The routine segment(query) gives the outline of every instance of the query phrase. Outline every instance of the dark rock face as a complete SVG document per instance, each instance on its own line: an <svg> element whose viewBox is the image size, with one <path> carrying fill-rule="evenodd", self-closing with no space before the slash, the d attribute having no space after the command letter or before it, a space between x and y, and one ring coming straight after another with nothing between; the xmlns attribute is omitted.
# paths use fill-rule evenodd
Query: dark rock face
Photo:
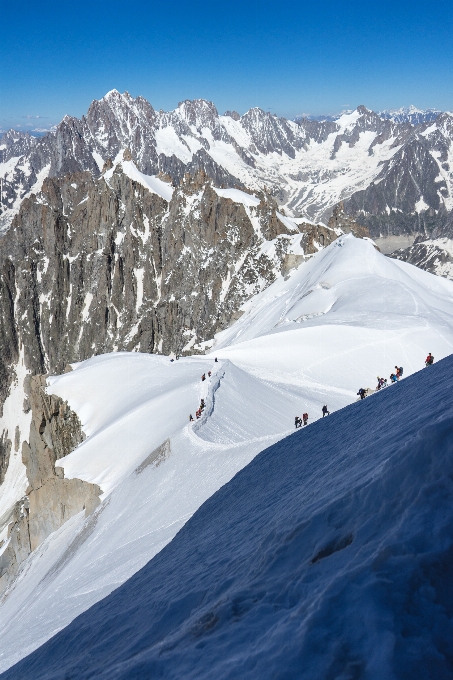
<svg viewBox="0 0 453 680"><path fill-rule="evenodd" d="M6 472L8 468L12 444L11 440L7 436L7 431L4 430L0 436L0 485L3 484Z"/></svg>
<svg viewBox="0 0 453 680"><path fill-rule="evenodd" d="M295 131L288 121L283 118L279 118L258 108L253 108L241 117L241 125L250 135L252 143L257 150L266 155L273 152L281 153L284 152L291 158L295 158L295 151L304 147L305 139L299 135L296 135Z"/></svg>
<svg viewBox="0 0 453 680"><path fill-rule="evenodd" d="M423 237L417 237L412 246L394 251L389 257L407 262L438 276L442 276L446 278L453 279L453 255L446 242L446 239L439 239L438 241L424 240Z"/></svg>
<svg viewBox="0 0 453 680"><path fill-rule="evenodd" d="M217 330L228 325L233 314L248 297L268 285L280 270L294 236L277 216L277 205L270 195L261 194L261 203L254 209L221 197L214 190L203 170L192 177L187 175L169 203L130 179L118 165L108 183L102 178L96 181L88 171L45 180L42 193L25 200L11 228L0 242L0 302L3 312L0 319L1 370L7 378L10 365L17 359L19 341L24 345L25 365L32 373L61 372L68 363L85 359L95 354L119 350L168 353L194 351L193 346L212 337ZM276 240L276 260L272 260L259 250L266 240ZM324 244L337 237L334 232L322 227ZM302 226L301 238L309 232ZM252 223L252 218L258 222L260 231Z"/></svg>
<svg viewBox="0 0 453 680"><path fill-rule="evenodd" d="M342 201L334 208L332 216L329 221L328 226L332 229L339 229L346 233L350 233L359 238L363 238L370 237L370 233L367 228L359 224L350 216L346 214L344 207L344 203Z"/></svg>
<svg viewBox="0 0 453 680"><path fill-rule="evenodd" d="M370 230L372 236L378 236L379 223L376 218L380 215L387 223L387 233L399 234L404 232L404 227L398 217L399 213L408 216L412 216L412 224L418 223L418 214L414 212L414 207L421 195L432 216L438 213L441 208L440 196L448 191L444 180L437 180L439 173L439 168L429 151L425 143L418 139L414 139L399 151L393 159L387 163L376 180L367 189L356 193L345 203L347 212L353 215L360 215ZM406 230L409 226L406 221Z"/></svg>
<svg viewBox="0 0 453 680"><path fill-rule="evenodd" d="M12 375L12 371L11 366L17 362L19 356L17 331L16 327L15 316L16 280L16 268L11 260L7 257L1 262L0 285L0 348L1 352L0 367L0 415L2 415L3 409L3 404L8 394Z"/></svg>
<svg viewBox="0 0 453 680"><path fill-rule="evenodd" d="M228 116L237 121L240 120L240 114L233 110L234 111L229 111L229 110L224 113L224 116Z"/></svg>
<svg viewBox="0 0 453 680"><path fill-rule="evenodd" d="M447 161L453 138L453 117L448 114L441 114L431 121L413 128L406 123L406 128L398 126L397 133L393 146L399 147L394 156L383 164L382 169L373 182L365 189L354 193L349 199L345 200L345 210L369 228L372 237L416 233L424 233L428 236L435 238L441 235L451 235L452 213L447 206L451 204L451 184L448 179L450 169Z"/></svg>

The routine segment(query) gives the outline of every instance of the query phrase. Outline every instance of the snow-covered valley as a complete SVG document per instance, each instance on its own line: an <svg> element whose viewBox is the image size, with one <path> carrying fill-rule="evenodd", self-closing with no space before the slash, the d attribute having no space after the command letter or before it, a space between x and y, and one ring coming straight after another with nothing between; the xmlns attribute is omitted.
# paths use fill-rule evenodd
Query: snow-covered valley
<svg viewBox="0 0 453 680"><path fill-rule="evenodd" d="M431 275L403 262L388 259L377 251L372 242L343 236L242 305L240 318L206 345L207 355L178 358L125 352L97 356L74 366L71 372L47 378L47 392L65 400L78 415L86 438L76 449L55 463L67 479L76 478L101 487L101 503L88 518L80 511L46 539L24 562L15 581L7 588L0 605L0 669L4 670L48 640L77 616L125 582L168 544L200 506L254 459L255 455L294 432L294 416L309 413L309 426L299 435L306 438L325 403L332 414L356 401L359 387L375 388L378 376L389 376L396 365L404 367L404 379L422 368L429 350L437 361L453 353L453 282ZM189 423L189 413L194 416L203 398L205 405L201 418ZM18 501L23 493L23 479L16 490ZM400 388L396 384L385 391L391 393ZM14 486L7 491L14 497Z"/></svg>

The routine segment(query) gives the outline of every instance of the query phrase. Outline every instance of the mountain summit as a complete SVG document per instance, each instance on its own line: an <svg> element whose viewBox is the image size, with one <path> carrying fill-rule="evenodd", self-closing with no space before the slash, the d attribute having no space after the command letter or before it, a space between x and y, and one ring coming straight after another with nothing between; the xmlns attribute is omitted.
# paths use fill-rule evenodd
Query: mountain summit
<svg viewBox="0 0 453 680"><path fill-rule="evenodd" d="M256 191L269 190L289 215L317 221L328 220L336 204L343 200L346 211L367 226L373 237L389 234L432 232L445 236L446 220L453 207L451 170L448 160L452 142L451 124L445 124L450 115L431 110L423 112L412 107L376 114L363 106L330 120L287 120L254 107L244 114L220 116L214 104L203 99L182 101L174 111L156 111L146 99L112 90L101 99L93 101L83 119L65 117L53 132L40 139L3 137L2 147L3 175L1 203L3 229L7 229L23 198L39 191L45 178L62 176L68 172L87 171L97 178L107 160L114 161L127 147L140 172L149 175L165 174L177 187L185 175L203 170L220 188L237 187Z"/></svg>

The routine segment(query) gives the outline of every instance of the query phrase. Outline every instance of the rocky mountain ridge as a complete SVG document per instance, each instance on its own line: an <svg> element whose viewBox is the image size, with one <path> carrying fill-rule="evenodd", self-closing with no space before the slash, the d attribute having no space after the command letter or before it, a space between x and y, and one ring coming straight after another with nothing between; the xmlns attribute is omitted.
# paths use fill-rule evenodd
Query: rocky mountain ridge
<svg viewBox="0 0 453 680"><path fill-rule="evenodd" d="M418 236L415 240L413 244L409 247L396 250L389 256L407 262L438 276L453 279L453 240L448 238L426 239L422 236Z"/></svg>
<svg viewBox="0 0 453 680"><path fill-rule="evenodd" d="M254 191L268 189L289 215L317 221L328 220L339 201L344 201L346 211L369 228L372 237L388 234L413 233L445 234L447 217L453 207L453 170L451 164L453 136L453 116L446 112L413 125L404 116L377 114L362 106L333 120L285 120L255 107L241 116L233 111L221 117L213 103L204 100L184 101L172 112L156 111L146 99L113 90L100 100L93 101L86 115L80 119L66 116L53 132L39 139L10 133L2 138L2 185L1 200L3 229L7 229L24 196L38 192L45 177L57 177L70 172L89 171L96 179L109 159L114 163L127 147L140 172L150 175L164 175L177 187L186 175L202 170L220 187L247 187Z"/></svg>
<svg viewBox="0 0 453 680"><path fill-rule="evenodd" d="M268 285L287 264L287 254L302 258L333 241L342 230L288 219L278 212L276 203L270 195L262 193L256 197L239 191L236 200L220 195L203 171L193 176L187 175L168 201L128 176L133 162L125 160L97 181L87 172L45 179L41 193L24 200L11 228L1 240L0 259L0 297L3 307L0 329L4 375L19 345L24 345L26 367L34 373L61 372L67 363L84 359L96 353L120 350L171 353L191 352L229 323L232 316L245 300Z"/></svg>
<svg viewBox="0 0 453 680"><path fill-rule="evenodd" d="M57 460L69 454L84 438L78 417L61 399L45 393L45 378L41 376L28 377L26 389L28 400L28 405L32 415L29 437L22 445L22 459L26 468L29 485L25 496L16 502L8 519L8 528L6 537L0 543L0 593L4 591L13 580L24 560L51 534L77 513L84 511L88 515L98 506L101 491L98 486L78 479L65 479L63 470L56 465Z"/></svg>

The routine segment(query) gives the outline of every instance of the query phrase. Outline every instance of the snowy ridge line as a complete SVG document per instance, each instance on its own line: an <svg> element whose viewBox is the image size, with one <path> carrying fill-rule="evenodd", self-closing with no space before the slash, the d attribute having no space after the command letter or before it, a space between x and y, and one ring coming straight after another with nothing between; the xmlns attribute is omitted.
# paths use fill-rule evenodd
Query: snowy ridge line
<svg viewBox="0 0 453 680"><path fill-rule="evenodd" d="M288 279L279 279L244 305L246 313L229 328L216 335L216 344L208 355L183 357L178 362L158 354L120 353L93 357L66 374L51 378L48 392L65 399L78 415L84 432L91 435L84 444L56 463L65 469L65 478L76 477L106 489L109 500L92 531L80 545L73 540L86 521L81 515L47 538L45 546L29 558L25 572L0 607L0 672L41 644L136 573L173 540L187 519L264 449L279 441L289 456L294 446L307 455L297 463L307 483L297 502L306 504L314 490L331 497L340 476L350 484L349 469L338 470L368 460L374 471L385 456L383 449L400 441L412 415L421 423L422 413L411 414L408 403L398 395L408 387L404 378L400 387L364 404L355 404L358 387L373 386L376 375L384 375L396 364L404 367L405 378L416 372L421 385L435 385L434 379L420 370L428 349L438 361L453 352L453 283L382 255L369 242L344 235L341 247L332 244L293 271ZM321 405L326 403L332 415L294 440L294 415L308 412L310 426L321 417ZM161 466L145 466L140 474L134 474L137 467L169 438L172 452ZM297 565L298 574L309 556L318 556L334 535L330 524ZM188 424L188 417L202 395L206 403L200 421ZM370 437L375 455L356 444L361 431ZM409 417L399 424L400 413L386 412L397 401ZM353 461L342 442L349 439L358 454ZM379 408L379 419L373 418L363 427L367 413ZM278 329L274 328L284 313L289 322ZM286 454L283 473L292 481ZM52 578L43 579L55 564L59 567ZM389 421L396 423L395 434L388 436ZM427 397L413 390L414 403ZM330 459L332 449L338 449L337 461ZM211 377L202 382L201 375L212 371ZM311 318L303 324L296 322L302 316ZM329 562L319 558L321 569ZM436 390L432 401L440 400Z"/></svg>
<svg viewBox="0 0 453 680"><path fill-rule="evenodd" d="M209 381L205 395L205 408L201 417L194 423L193 423L191 428L194 433L199 433L201 428L214 411L215 401L215 394L220 387L221 381L224 378L226 370L231 363L230 360L225 360L216 372L207 379ZM199 398L203 398L201 394Z"/></svg>
<svg viewBox="0 0 453 680"><path fill-rule="evenodd" d="M449 605L448 583L452 572L452 420L449 398L453 364L451 357L443 365L415 375L398 390L383 393L379 399L347 409L343 419L334 415L309 431L306 442L294 436L265 451L206 502L166 549L112 595L96 605L4 677L13 680L46 680L50 677L105 678L141 677L151 667L155 676L199 679L243 677L268 679L285 670L288 678L328 680L333 668L350 670L350 659L365 669L373 653L371 678L430 678L434 658L441 677L450 678L451 624L445 612Z"/></svg>

